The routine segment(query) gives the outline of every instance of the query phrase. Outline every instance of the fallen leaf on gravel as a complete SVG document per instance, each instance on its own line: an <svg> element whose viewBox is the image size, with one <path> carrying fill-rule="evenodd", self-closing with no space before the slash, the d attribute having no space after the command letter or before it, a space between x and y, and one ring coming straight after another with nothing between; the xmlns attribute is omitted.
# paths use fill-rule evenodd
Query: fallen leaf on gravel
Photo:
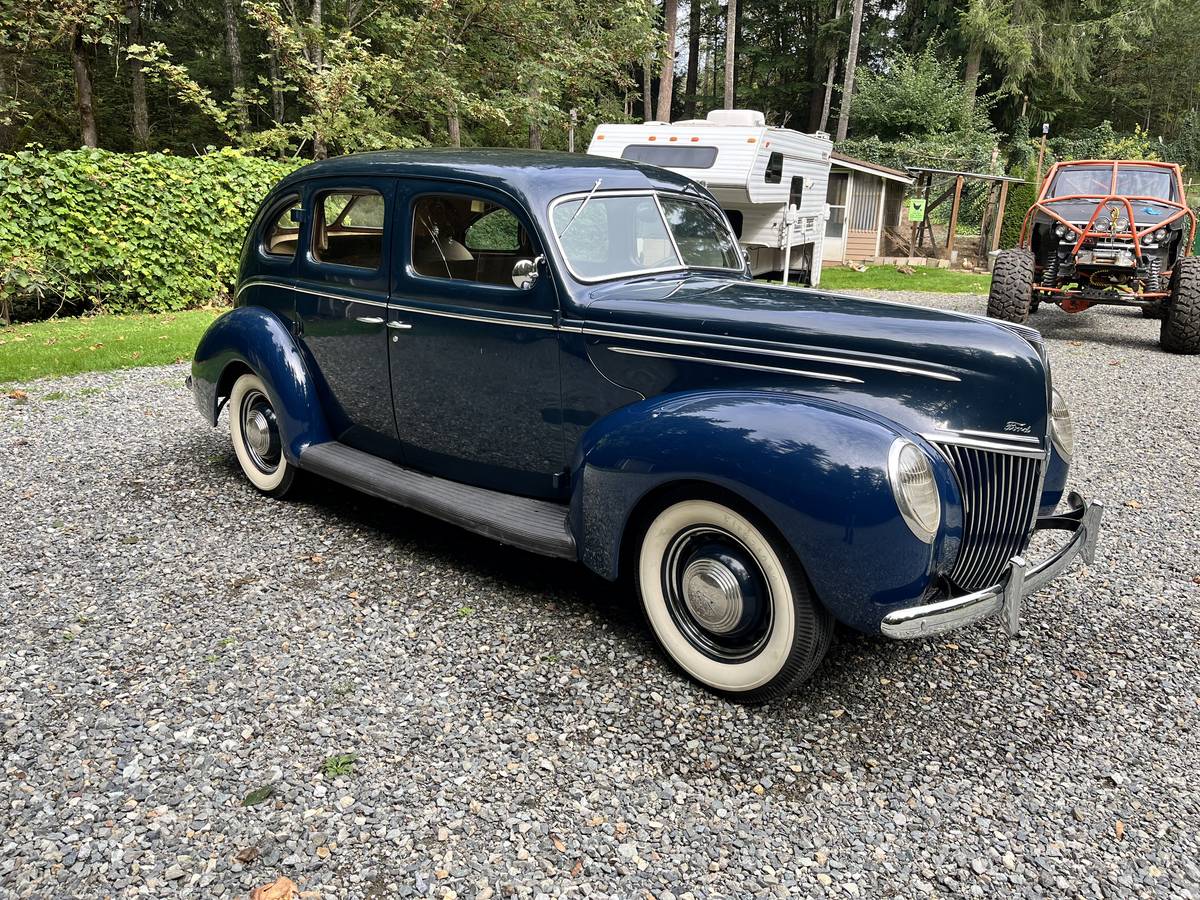
<svg viewBox="0 0 1200 900"><path fill-rule="evenodd" d="M258 788L248 793L242 801L242 806L252 806L260 804L271 798L275 792L272 786L267 785Z"/></svg>
<svg viewBox="0 0 1200 900"><path fill-rule="evenodd" d="M597 815L591 818L588 824L593 827L596 827L605 823L606 821L605 817Z"/></svg>
<svg viewBox="0 0 1200 900"><path fill-rule="evenodd" d="M1117 366L1121 365L1121 361L1119 360L1110 360L1108 364L1110 366Z"/></svg>
<svg viewBox="0 0 1200 900"><path fill-rule="evenodd" d="M1143 504L1139 501L1135 499L1130 499L1125 502L1125 506L1135 509L1139 509L1143 508Z"/></svg>
<svg viewBox="0 0 1200 900"><path fill-rule="evenodd" d="M830 711L830 715L836 718L839 718L845 714L845 709L836 709Z"/></svg>
<svg viewBox="0 0 1200 900"><path fill-rule="evenodd" d="M1079 680L1084 681L1088 679L1088 675L1085 671L1074 668L1070 669L1071 674Z"/></svg>
<svg viewBox="0 0 1200 900"><path fill-rule="evenodd" d="M235 855L235 859L239 862L244 863L250 863L257 859L260 852L257 846L251 846L241 850Z"/></svg>
<svg viewBox="0 0 1200 900"><path fill-rule="evenodd" d="M316 854L321 860L327 859L330 855L330 849L326 846L317 847Z"/></svg>
<svg viewBox="0 0 1200 900"><path fill-rule="evenodd" d="M255 889L251 894L250 900L291 900L297 889L294 883L287 876L282 876L273 882Z"/></svg>
<svg viewBox="0 0 1200 900"><path fill-rule="evenodd" d="M1114 829L1117 841L1123 840L1123 836L1125 831L1125 825L1122 820L1115 820Z"/></svg>
<svg viewBox="0 0 1200 900"><path fill-rule="evenodd" d="M318 565L323 562L323 557L318 554L314 554L306 558L312 563Z"/></svg>
<svg viewBox="0 0 1200 900"><path fill-rule="evenodd" d="M572 868L570 873L572 877L577 877L581 872L583 867L582 862L582 858L578 858Z"/></svg>
<svg viewBox="0 0 1200 900"><path fill-rule="evenodd" d="M28 397L27 393L21 390L12 390L7 393L6 396L19 402L27 401Z"/></svg>
<svg viewBox="0 0 1200 900"><path fill-rule="evenodd" d="M1200 575L1198 575L1193 577L1192 581L1194 582L1192 583L1200 584Z"/></svg>
<svg viewBox="0 0 1200 900"><path fill-rule="evenodd" d="M561 838L556 835L552 837L552 842L555 848L561 853L565 853L566 849L565 843L563 842Z"/></svg>

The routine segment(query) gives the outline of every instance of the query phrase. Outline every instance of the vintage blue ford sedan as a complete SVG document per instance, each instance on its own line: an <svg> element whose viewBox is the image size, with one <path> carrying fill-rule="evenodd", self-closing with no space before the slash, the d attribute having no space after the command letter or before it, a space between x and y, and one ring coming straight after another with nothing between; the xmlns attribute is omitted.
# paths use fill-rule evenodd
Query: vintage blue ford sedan
<svg viewBox="0 0 1200 900"><path fill-rule="evenodd" d="M190 379L197 406L212 425L228 405L233 447L247 479L267 495L283 496L304 472L321 476L538 554L573 559L608 578L635 581L650 626L669 657L698 682L739 700L773 698L812 675L829 646L835 622L896 638L920 638L996 616L1015 634L1023 598L1058 574L1077 555L1092 559L1101 510L1073 493L1058 515L1072 449L1072 427L1037 331L964 315L753 282L726 217L709 192L691 180L649 165L579 155L481 150L371 153L310 164L283 180L263 203L244 244L236 307L213 323L197 349ZM1022 557L1036 528L1069 532L1057 553L1033 566Z"/></svg>

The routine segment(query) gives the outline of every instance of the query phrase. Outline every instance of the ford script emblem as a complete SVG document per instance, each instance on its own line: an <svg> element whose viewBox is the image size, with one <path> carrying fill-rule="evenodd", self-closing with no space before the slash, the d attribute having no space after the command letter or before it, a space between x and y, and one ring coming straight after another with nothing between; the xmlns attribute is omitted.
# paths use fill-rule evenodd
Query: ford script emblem
<svg viewBox="0 0 1200 900"><path fill-rule="evenodd" d="M1004 430L1007 432L1011 432L1025 434L1031 433L1031 427L1027 424L1016 421L1008 421L1005 426Z"/></svg>

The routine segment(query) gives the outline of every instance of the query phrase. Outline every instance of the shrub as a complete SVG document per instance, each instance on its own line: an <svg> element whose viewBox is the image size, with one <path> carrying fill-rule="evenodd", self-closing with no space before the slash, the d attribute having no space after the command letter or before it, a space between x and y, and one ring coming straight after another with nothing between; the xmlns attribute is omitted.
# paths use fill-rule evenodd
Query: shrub
<svg viewBox="0 0 1200 900"><path fill-rule="evenodd" d="M268 188L297 165L258 158L227 148L191 158L159 153L122 154L99 150L52 152L31 150L0 156L0 301L6 305L53 302L81 308L98 307L114 312L165 311L225 302L236 273L244 231Z"/></svg>

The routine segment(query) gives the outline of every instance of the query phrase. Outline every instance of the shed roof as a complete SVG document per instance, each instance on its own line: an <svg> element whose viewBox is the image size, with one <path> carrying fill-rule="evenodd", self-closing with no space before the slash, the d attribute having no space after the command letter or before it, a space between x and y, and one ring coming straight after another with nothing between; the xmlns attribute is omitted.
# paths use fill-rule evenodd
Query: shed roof
<svg viewBox="0 0 1200 900"><path fill-rule="evenodd" d="M859 159L834 151L831 155L831 160L833 164L854 170L876 175L882 178L906 184L911 184L913 179L908 173L875 163Z"/></svg>

